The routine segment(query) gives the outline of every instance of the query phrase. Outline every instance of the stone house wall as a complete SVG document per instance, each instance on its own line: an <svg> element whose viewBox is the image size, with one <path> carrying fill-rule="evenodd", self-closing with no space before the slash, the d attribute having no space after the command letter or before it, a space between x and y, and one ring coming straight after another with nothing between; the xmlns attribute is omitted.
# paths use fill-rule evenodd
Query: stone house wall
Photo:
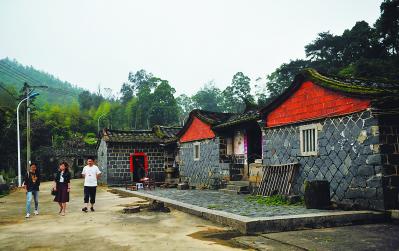
<svg viewBox="0 0 399 251"><path fill-rule="evenodd" d="M108 175L107 168L108 164L107 159L108 154L107 153L107 143L103 140L101 140L97 152L97 164L99 168L102 173L101 175L100 182L104 184L107 184Z"/></svg>
<svg viewBox="0 0 399 251"><path fill-rule="evenodd" d="M384 200L386 209L399 208L399 119L398 115L384 115L379 118L380 122L379 129L379 144L374 146L375 149L380 151L382 164L383 174L382 181L384 189Z"/></svg>
<svg viewBox="0 0 399 251"><path fill-rule="evenodd" d="M107 143L104 145L102 141L98 149L99 163L100 161L102 170L106 170L103 175L107 177L103 180L109 185L124 185L130 182L130 154L135 152L143 152L147 154L148 158L148 169L149 175L157 181L161 181L165 179L164 168L164 156L165 152L164 148L156 144L130 143ZM102 156L103 152L107 153Z"/></svg>
<svg viewBox="0 0 399 251"><path fill-rule="evenodd" d="M179 155L181 159L180 168L180 174L182 178L188 180L190 185L196 186L200 186L213 187L218 180L220 180L222 171L219 164L220 158L219 159L220 150L219 146L220 142L218 136L217 138L190 142L180 144L180 153ZM200 160L194 160L194 143L200 143Z"/></svg>
<svg viewBox="0 0 399 251"><path fill-rule="evenodd" d="M348 203L355 203L364 208L384 209L384 199L382 181L383 172L380 152L375 146L379 141L378 119L369 111L365 111L344 116L303 123L270 128L265 128L262 142L263 148L263 164L282 164L299 162L300 166L293 185L293 194L304 194L304 180L324 179L329 181L332 200ZM299 125L321 123L322 129L318 133L318 156L301 156L300 149Z"/></svg>

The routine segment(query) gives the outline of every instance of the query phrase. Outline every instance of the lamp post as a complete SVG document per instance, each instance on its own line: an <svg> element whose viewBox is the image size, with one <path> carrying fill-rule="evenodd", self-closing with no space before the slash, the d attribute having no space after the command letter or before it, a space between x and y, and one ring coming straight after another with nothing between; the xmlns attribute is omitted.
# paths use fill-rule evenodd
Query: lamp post
<svg viewBox="0 0 399 251"><path fill-rule="evenodd" d="M18 105L17 108L16 113L17 111L17 137L18 163L18 185L19 187L22 185L21 172L21 168L20 151L20 141L19 124L19 108L20 106L24 101L39 95L39 93L30 93L29 96L21 100Z"/></svg>
<svg viewBox="0 0 399 251"><path fill-rule="evenodd" d="M101 115L100 115L98 119L98 134L100 131L100 121L101 117L103 117L107 115L109 113L105 113Z"/></svg>

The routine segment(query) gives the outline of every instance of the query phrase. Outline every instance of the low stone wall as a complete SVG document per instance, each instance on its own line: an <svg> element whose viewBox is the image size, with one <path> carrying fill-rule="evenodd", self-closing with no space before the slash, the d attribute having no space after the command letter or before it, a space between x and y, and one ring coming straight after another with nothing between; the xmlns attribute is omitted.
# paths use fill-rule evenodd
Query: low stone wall
<svg viewBox="0 0 399 251"><path fill-rule="evenodd" d="M217 181L221 179L222 175L221 168L219 164L219 138L196 141L200 143L200 160L194 160L194 142L182 143L180 146L180 156L181 160L180 169L180 175L189 181L190 185L196 186L200 186L213 187Z"/></svg>
<svg viewBox="0 0 399 251"><path fill-rule="evenodd" d="M301 164L295 179L292 191L297 194L304 194L304 180L324 179L330 181L331 200L347 203L355 203L364 208L384 209L384 201L382 181L381 153L374 146L379 143L378 119L368 111L366 111L345 116L325 119L320 121L277 127L264 130L263 143L263 164L283 164L297 162ZM305 157L300 154L300 138L299 125L320 123L323 129L318 132L318 155Z"/></svg>

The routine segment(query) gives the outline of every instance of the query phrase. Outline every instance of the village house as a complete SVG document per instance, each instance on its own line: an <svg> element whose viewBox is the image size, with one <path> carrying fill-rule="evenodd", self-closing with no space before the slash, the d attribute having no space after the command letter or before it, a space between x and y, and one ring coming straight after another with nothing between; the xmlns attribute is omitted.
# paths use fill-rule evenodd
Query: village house
<svg viewBox="0 0 399 251"><path fill-rule="evenodd" d="M38 149L34 151L33 158L34 162L39 166L43 179L49 180L53 179L54 175L59 168L59 164L63 161L67 162L69 165L69 169L73 177L81 177L81 172L86 163L87 158L92 156L96 156L96 150L95 146L86 146L83 144L67 144L63 147L54 147L50 146L46 147L43 146Z"/></svg>
<svg viewBox="0 0 399 251"><path fill-rule="evenodd" d="M177 127L155 126L150 130L134 130L128 131L105 129L99 135L99 143L97 147L98 164L100 169L103 173L101 179L106 184L119 186L131 183L131 174L132 172L134 181L139 181L137 180L140 164L144 167L148 177L158 182L163 182L169 178L167 181L178 183L174 179L178 174L178 169L176 160L177 150L177 141L176 134L181 128ZM168 175L164 172L167 171Z"/></svg>
<svg viewBox="0 0 399 251"><path fill-rule="evenodd" d="M262 158L261 144L262 140L260 127L257 123L260 114L256 111L247 111L242 114L221 113L198 110L194 110L190 113L189 118L178 135L179 140L180 158L180 174L182 179L188 181L191 186L214 188L219 188L223 180L227 181L232 180L248 180L248 165L258 159Z"/></svg>
<svg viewBox="0 0 399 251"><path fill-rule="evenodd" d="M276 99L260 111L264 122L262 127L263 135L262 147L263 151L263 162L264 166L273 165L278 166L297 162L298 169L293 177L292 192L296 194L304 194L304 180L327 180L330 184L331 198L336 201L360 206L364 208L381 209L398 208L399 164L399 85L361 80L345 79L329 76L325 76L312 69L308 69L297 75L289 88Z"/></svg>

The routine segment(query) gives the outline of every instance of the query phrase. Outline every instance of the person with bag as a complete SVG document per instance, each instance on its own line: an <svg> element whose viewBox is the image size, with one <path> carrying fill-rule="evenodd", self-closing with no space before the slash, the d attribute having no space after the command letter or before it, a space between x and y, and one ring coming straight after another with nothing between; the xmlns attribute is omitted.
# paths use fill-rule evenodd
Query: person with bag
<svg viewBox="0 0 399 251"><path fill-rule="evenodd" d="M39 195L40 177L40 174L35 163L31 163L30 165L30 169L25 176L23 185L25 189L26 193L26 218L30 218L30 209L31 205L32 197L34 198L35 209L34 214L37 215L39 214L38 209L39 203L38 199Z"/></svg>
<svg viewBox="0 0 399 251"><path fill-rule="evenodd" d="M59 166L59 170L57 171L53 185L53 189L55 192L55 196L54 201L59 203L60 209L59 214L63 216L65 216L66 210L66 203L69 202L69 194L71 189L71 185L70 181L71 179L71 175L69 171L69 166L67 162L61 162Z"/></svg>

